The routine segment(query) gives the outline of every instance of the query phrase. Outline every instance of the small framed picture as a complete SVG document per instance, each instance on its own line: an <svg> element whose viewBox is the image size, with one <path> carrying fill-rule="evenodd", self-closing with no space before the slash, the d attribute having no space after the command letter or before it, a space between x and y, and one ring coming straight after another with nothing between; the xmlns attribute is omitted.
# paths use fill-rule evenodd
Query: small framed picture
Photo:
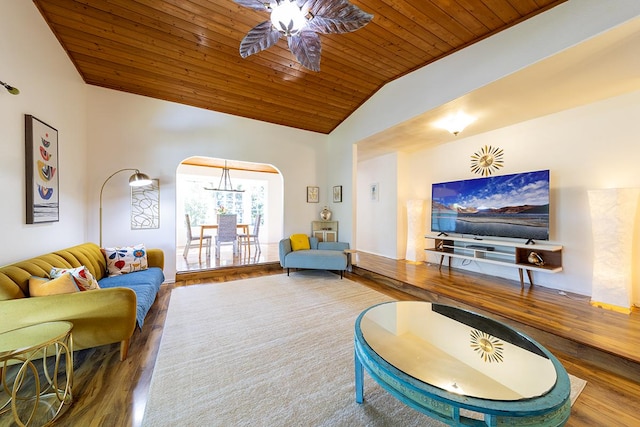
<svg viewBox="0 0 640 427"><path fill-rule="evenodd" d="M333 201L334 203L338 203L342 202L342 186L334 186L333 189Z"/></svg>
<svg viewBox="0 0 640 427"><path fill-rule="evenodd" d="M370 197L371 201L378 201L379 199L379 190L378 183L374 183L370 185Z"/></svg>
<svg viewBox="0 0 640 427"><path fill-rule="evenodd" d="M307 203L318 203L319 201L319 187L315 186L307 186Z"/></svg>

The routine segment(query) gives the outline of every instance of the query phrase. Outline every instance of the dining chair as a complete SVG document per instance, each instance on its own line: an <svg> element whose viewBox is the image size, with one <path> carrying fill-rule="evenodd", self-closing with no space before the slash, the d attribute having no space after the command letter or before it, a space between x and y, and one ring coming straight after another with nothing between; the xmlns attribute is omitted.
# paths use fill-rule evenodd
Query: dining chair
<svg viewBox="0 0 640 427"><path fill-rule="evenodd" d="M198 232L197 236L193 236L192 228L189 214L185 214L185 220L187 232L187 239L183 255L186 259L190 248L200 248L200 233ZM210 254L212 239L212 235L204 235L202 238L202 246L206 246L206 254L208 260Z"/></svg>
<svg viewBox="0 0 640 427"><path fill-rule="evenodd" d="M248 234L242 233L238 235L238 239L243 250L246 245L248 250L253 242L255 246L256 250L255 254L260 254L261 251L259 239L259 232L261 220L261 215L256 215L254 222L254 226L252 232Z"/></svg>
<svg viewBox="0 0 640 427"><path fill-rule="evenodd" d="M215 252L216 258L220 258L220 246L224 244L233 244L233 253L238 254L238 244L237 221L237 214L226 214L224 215L218 215L218 223L217 234L215 237Z"/></svg>

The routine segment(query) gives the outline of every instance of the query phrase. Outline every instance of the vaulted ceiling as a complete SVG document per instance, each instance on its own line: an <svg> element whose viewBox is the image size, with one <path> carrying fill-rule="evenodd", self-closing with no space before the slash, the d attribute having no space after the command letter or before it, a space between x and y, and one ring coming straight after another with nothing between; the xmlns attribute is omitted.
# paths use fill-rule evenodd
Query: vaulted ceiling
<svg viewBox="0 0 640 427"><path fill-rule="evenodd" d="M239 55L240 42L250 29L267 19L267 15L238 5L232 0L33 0L86 83L244 117L327 134L334 129L382 86L410 72L562 3L567 0L352 0L353 4L375 16L370 23L356 32L321 36L322 49L321 72L314 72L303 68L290 53L284 38L271 48L243 59Z"/></svg>

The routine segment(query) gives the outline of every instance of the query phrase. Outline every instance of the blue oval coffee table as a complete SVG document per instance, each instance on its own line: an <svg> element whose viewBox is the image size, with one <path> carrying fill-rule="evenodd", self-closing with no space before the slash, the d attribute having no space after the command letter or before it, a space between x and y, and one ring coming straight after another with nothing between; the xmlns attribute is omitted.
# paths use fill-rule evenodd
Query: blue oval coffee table
<svg viewBox="0 0 640 427"><path fill-rule="evenodd" d="M429 416L451 425L470 426L524 425L531 426L560 426L565 424L571 412L569 376L559 361L546 349L532 339L502 323L481 315L455 307L427 302L403 301L379 304L364 311L357 319L355 327L355 368L356 402L363 403L364 370L389 393L405 404Z"/></svg>

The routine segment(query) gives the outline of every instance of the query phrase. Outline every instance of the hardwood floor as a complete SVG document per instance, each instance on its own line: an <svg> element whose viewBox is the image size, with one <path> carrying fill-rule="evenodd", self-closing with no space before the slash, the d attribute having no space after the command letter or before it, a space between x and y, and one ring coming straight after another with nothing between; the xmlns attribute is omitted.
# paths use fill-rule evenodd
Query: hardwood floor
<svg viewBox="0 0 640 427"><path fill-rule="evenodd" d="M638 426L636 407L640 397L640 381L631 379L640 375L636 354L640 337L640 317L636 311L630 317L591 307L584 298L576 295L561 296L553 291L539 286L521 289L518 282L465 273L453 270L439 272L437 268L360 254L358 265L347 277L397 299L424 299L464 306L522 328L526 332L545 345L562 361L568 372L589 381L573 408L568 426ZM128 358L123 362L118 361L119 344L75 352L76 373L74 387L75 403L56 425L65 426L140 426L172 288L176 286L219 282L282 272L271 263L265 263L263 268L242 268L237 266L218 270L214 278L207 278L204 272L192 272L183 282L163 286L145 322L144 329L134 332ZM580 342L567 341L566 335L580 337ZM6 416L1 416L0 425L9 425ZM615 356L614 351L620 351L621 356Z"/></svg>
<svg viewBox="0 0 640 427"><path fill-rule="evenodd" d="M183 274L214 270L224 268L254 265L260 265L268 263L279 263L278 247L278 243L262 243L260 246L260 251L256 251L253 244L250 251L243 250L240 254L234 254L231 246L222 246L219 257L215 257L215 248L212 248L210 257L207 257L204 248L200 257L198 249L190 249L186 258L183 256L184 252L184 247L178 247L176 250L176 270L179 274Z"/></svg>

